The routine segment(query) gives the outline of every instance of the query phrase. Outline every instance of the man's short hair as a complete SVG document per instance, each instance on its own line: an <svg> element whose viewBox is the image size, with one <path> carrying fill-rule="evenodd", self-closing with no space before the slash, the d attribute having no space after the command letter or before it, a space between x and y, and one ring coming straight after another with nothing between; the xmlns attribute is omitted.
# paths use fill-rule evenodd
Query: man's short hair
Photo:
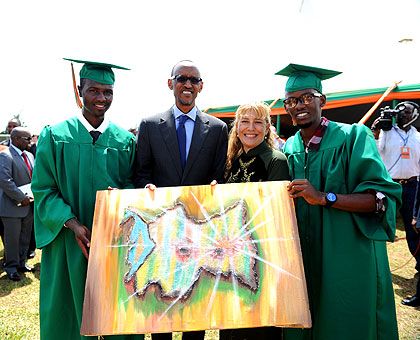
<svg viewBox="0 0 420 340"><path fill-rule="evenodd" d="M178 62L173 66L171 73L171 77L174 76L174 71L178 65L184 62L188 62L189 63L194 64L194 62L190 60L182 60Z"/></svg>
<svg viewBox="0 0 420 340"><path fill-rule="evenodd" d="M11 118L8 122L9 123L13 121L14 121L19 125L17 126L21 126L21 122L19 118L15 117Z"/></svg>
<svg viewBox="0 0 420 340"><path fill-rule="evenodd" d="M28 132L30 132L24 127L18 127L14 128L11 132L10 137L13 138L22 136L23 133Z"/></svg>

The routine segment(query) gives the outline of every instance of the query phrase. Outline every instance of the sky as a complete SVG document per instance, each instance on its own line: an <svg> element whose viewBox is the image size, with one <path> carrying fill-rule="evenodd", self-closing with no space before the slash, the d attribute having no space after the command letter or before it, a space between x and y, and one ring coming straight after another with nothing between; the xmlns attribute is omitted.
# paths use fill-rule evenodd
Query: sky
<svg viewBox="0 0 420 340"><path fill-rule="evenodd" d="M290 63L296 63L342 71L341 75L323 82L324 93L391 86L396 81L402 81L401 85L420 84L420 31L418 22L420 13L420 0L285 0L267 1L263 0L161 1L102 0L44 1L2 1L0 5L1 81L0 131L11 117L18 113L33 134L38 134L46 124L52 125L76 115L78 111L73 94L70 63L61 58L69 58L105 62L128 67L131 71L117 70L113 104L106 115L113 122L127 129L138 125L142 117L165 111L174 103L173 93L168 89L167 82L173 65L180 60L186 59L194 61L200 70L205 85L196 102L200 109L242 104L250 101L276 99L283 96L286 78L273 74ZM76 73L81 67L75 64ZM398 42L409 38L410 42Z"/></svg>

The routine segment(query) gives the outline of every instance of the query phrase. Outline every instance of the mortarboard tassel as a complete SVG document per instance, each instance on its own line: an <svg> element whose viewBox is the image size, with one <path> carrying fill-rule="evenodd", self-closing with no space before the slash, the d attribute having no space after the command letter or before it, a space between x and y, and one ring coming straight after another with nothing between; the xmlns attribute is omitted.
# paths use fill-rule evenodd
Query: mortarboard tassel
<svg viewBox="0 0 420 340"><path fill-rule="evenodd" d="M74 92L77 106L80 108L84 107L83 106L80 98L78 92L76 81L73 65L73 63L71 63L72 74L73 84Z"/></svg>

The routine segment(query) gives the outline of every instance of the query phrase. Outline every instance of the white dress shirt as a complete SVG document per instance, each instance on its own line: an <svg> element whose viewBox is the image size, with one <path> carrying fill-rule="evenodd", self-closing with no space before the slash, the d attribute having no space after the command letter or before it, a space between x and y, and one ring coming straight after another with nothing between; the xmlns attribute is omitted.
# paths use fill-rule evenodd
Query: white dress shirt
<svg viewBox="0 0 420 340"><path fill-rule="evenodd" d="M100 126L98 128L94 128L83 115L81 112L77 115L77 117L79 120L87 130L89 132L94 131L98 131L102 134L105 131L109 124L109 119L105 118L104 119Z"/></svg>
<svg viewBox="0 0 420 340"><path fill-rule="evenodd" d="M392 129L388 131L381 130L378 140L376 140L377 146L381 157L392 179L408 179L414 176L419 176L420 172L420 133L412 125L407 132L394 125ZM401 153L403 148L409 148L409 158L405 158Z"/></svg>
<svg viewBox="0 0 420 340"><path fill-rule="evenodd" d="M22 158L23 160L22 154L25 153L26 157L27 160L31 168L31 170L33 169L33 165L31 160L32 154L30 157L29 154L26 150L24 151L23 151L15 146L14 146L11 142L9 147L14 149Z"/></svg>

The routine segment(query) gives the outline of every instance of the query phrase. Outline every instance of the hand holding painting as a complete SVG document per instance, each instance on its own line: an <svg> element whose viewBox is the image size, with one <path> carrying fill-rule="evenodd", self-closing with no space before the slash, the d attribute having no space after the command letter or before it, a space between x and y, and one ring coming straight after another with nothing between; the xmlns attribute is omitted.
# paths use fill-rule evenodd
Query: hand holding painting
<svg viewBox="0 0 420 340"><path fill-rule="evenodd" d="M322 193L314 188L312 184L306 179L295 179L287 185L287 189L291 198L303 197L309 204L316 205L325 205L325 194Z"/></svg>

